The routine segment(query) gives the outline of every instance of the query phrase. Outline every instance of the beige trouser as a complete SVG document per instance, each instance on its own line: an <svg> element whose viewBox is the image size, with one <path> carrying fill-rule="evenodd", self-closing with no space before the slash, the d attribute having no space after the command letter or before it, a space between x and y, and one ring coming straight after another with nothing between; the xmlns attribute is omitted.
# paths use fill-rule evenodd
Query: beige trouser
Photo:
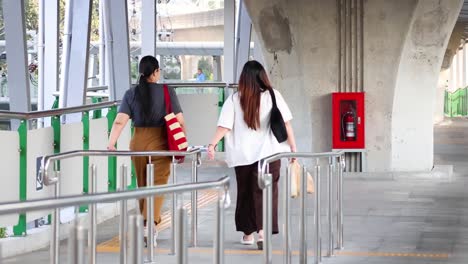
<svg viewBox="0 0 468 264"><path fill-rule="evenodd" d="M134 134L130 144L130 150L135 151L150 151L167 150L167 139L165 127L135 127ZM170 169L171 157L152 157L151 162L154 166L154 185L162 185L167 184L170 173ZM146 166L149 162L149 157L131 157L136 171L138 187L147 186ZM154 220L156 224L161 223L161 211L164 200L164 196L154 196ZM139 202L140 212L142 212L145 221L147 217L146 199L140 199Z"/></svg>

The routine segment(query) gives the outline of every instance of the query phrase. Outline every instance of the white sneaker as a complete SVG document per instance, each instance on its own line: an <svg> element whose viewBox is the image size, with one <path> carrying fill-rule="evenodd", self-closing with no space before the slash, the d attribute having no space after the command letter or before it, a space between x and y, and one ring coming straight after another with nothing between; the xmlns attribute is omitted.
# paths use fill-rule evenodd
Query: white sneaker
<svg viewBox="0 0 468 264"><path fill-rule="evenodd" d="M153 231L153 247L156 248L157 244L158 231L155 225L154 224ZM144 234L145 246L148 247L148 241L147 243L148 233L148 227L146 226L144 226Z"/></svg>

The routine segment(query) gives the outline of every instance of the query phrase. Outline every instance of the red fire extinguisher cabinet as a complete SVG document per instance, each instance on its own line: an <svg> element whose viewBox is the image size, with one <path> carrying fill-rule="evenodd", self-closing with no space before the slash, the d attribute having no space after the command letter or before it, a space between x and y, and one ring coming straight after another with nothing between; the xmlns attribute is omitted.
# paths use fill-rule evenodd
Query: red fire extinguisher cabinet
<svg viewBox="0 0 468 264"><path fill-rule="evenodd" d="M365 110L364 101L365 97L363 92L357 93L332 93L332 127L333 137L332 139L333 149L365 149L365 115L364 108Z"/></svg>

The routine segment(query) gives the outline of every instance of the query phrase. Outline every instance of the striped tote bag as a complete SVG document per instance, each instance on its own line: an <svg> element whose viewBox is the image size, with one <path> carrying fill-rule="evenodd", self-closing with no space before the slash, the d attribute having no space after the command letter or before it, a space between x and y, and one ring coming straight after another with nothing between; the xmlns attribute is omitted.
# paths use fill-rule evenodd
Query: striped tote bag
<svg viewBox="0 0 468 264"><path fill-rule="evenodd" d="M166 84L163 86L164 92L166 111L165 121L166 123L167 135L168 149L171 151L183 151L187 150L188 146L188 142L187 141L186 136L183 131L181 126L172 110L172 107L168 87ZM176 157L176 159L183 159L182 155L181 157Z"/></svg>

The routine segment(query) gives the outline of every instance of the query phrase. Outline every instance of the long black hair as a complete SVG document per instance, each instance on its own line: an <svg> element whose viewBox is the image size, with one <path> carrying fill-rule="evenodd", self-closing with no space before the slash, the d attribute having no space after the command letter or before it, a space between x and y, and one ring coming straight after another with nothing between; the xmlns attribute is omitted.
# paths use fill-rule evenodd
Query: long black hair
<svg viewBox="0 0 468 264"><path fill-rule="evenodd" d="M250 129L257 130L260 126L260 105L261 93L266 90L271 90L272 88L271 84L264 68L258 61L253 60L247 62L244 66L239 79L239 87L240 103L244 113L244 120L247 125Z"/></svg>
<svg viewBox="0 0 468 264"><path fill-rule="evenodd" d="M157 59L153 56L148 55L143 57L140 61L139 66L139 72L140 74L139 79L139 83L135 89L135 98L140 105L142 106L143 118L145 124L149 123L151 115L152 105L152 96L147 78L153 74L155 70L159 69L159 63Z"/></svg>

